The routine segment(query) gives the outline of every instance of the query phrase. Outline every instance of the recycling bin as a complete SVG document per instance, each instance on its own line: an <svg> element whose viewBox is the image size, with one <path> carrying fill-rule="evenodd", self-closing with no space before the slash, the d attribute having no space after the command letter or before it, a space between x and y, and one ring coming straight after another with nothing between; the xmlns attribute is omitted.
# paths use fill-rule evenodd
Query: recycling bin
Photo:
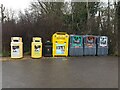
<svg viewBox="0 0 120 90"><path fill-rule="evenodd" d="M11 37L11 58L22 58L23 56L23 45L22 38L20 37Z"/></svg>
<svg viewBox="0 0 120 90"><path fill-rule="evenodd" d="M100 56L108 55L108 37L106 36L98 36L97 39L97 55Z"/></svg>
<svg viewBox="0 0 120 90"><path fill-rule="evenodd" d="M52 42L48 41L46 43L45 41L44 50L44 56L52 56Z"/></svg>
<svg viewBox="0 0 120 90"><path fill-rule="evenodd" d="M69 46L69 56L82 56L83 54L83 36L79 35L70 35Z"/></svg>
<svg viewBox="0 0 120 90"><path fill-rule="evenodd" d="M32 48L31 46L31 57L34 58L41 58L42 56L42 42L40 37L33 37L33 40L31 44Z"/></svg>
<svg viewBox="0 0 120 90"><path fill-rule="evenodd" d="M68 56L68 47L69 39L69 35L65 32L55 32L57 33L53 34L52 38L53 48L53 52L52 50L53 57L56 56Z"/></svg>
<svg viewBox="0 0 120 90"><path fill-rule="evenodd" d="M96 36L90 35L85 35L84 38L84 55L89 55L87 56L91 55L89 56L95 56L96 54Z"/></svg>

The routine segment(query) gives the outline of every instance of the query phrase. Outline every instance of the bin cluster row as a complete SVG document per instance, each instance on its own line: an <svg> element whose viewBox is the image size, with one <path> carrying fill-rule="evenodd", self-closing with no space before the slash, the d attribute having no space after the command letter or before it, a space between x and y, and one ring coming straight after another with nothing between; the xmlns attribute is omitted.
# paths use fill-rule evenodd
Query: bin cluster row
<svg viewBox="0 0 120 90"><path fill-rule="evenodd" d="M38 58L42 57L42 48L44 52L44 56L54 56L52 57L59 56L81 56L85 55L86 56L91 55L95 56L96 55L100 56L103 55L107 55L108 53L108 37L106 36L102 36L86 35L68 35L67 33L63 32L55 32L57 33L53 34L52 38L52 42L48 41L45 44L43 49L42 46L42 41L40 37L33 37L33 40L31 44L31 57L34 58ZM12 37L11 40L11 58L22 58L23 56L23 47L22 38L20 37Z"/></svg>

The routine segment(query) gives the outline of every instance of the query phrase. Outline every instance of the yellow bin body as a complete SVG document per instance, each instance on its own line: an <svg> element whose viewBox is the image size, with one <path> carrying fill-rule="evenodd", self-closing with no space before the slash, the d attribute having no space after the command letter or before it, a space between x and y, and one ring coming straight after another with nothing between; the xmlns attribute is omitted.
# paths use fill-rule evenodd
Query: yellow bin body
<svg viewBox="0 0 120 90"><path fill-rule="evenodd" d="M68 47L69 39L69 35L65 32L55 32L57 33L53 34L52 38L53 48L53 52L52 50L53 57L56 56L68 56Z"/></svg>
<svg viewBox="0 0 120 90"><path fill-rule="evenodd" d="M23 45L22 38L20 37L11 37L11 58L22 58L23 56Z"/></svg>
<svg viewBox="0 0 120 90"><path fill-rule="evenodd" d="M33 42L31 44L32 48L31 46L31 57L34 58L41 58L42 56L42 45L41 38L39 37L33 37Z"/></svg>

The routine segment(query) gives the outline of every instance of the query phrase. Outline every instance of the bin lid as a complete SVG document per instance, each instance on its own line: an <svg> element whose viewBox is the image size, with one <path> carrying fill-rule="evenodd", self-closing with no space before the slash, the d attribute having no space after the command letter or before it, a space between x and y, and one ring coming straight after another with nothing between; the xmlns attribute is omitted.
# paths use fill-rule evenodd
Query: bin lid
<svg viewBox="0 0 120 90"><path fill-rule="evenodd" d="M39 37L33 37L33 42L41 42L41 38Z"/></svg>
<svg viewBox="0 0 120 90"><path fill-rule="evenodd" d="M45 45L52 45L52 42L48 40L48 41L45 42Z"/></svg>
<svg viewBox="0 0 120 90"><path fill-rule="evenodd" d="M22 38L20 37L11 37L11 41L14 42L22 42Z"/></svg>
<svg viewBox="0 0 120 90"><path fill-rule="evenodd" d="M56 34L68 34L65 32L56 32Z"/></svg>
<svg viewBox="0 0 120 90"><path fill-rule="evenodd" d="M57 32L52 35L68 35L67 32Z"/></svg>

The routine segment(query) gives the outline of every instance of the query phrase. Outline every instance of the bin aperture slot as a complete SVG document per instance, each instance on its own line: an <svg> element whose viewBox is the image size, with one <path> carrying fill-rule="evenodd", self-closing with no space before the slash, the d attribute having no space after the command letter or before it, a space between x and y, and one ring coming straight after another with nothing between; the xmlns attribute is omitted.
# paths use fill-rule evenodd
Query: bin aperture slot
<svg viewBox="0 0 120 90"><path fill-rule="evenodd" d="M13 40L13 42L19 42L19 40Z"/></svg>
<svg viewBox="0 0 120 90"><path fill-rule="evenodd" d="M40 42L40 40L35 40L35 42Z"/></svg>

